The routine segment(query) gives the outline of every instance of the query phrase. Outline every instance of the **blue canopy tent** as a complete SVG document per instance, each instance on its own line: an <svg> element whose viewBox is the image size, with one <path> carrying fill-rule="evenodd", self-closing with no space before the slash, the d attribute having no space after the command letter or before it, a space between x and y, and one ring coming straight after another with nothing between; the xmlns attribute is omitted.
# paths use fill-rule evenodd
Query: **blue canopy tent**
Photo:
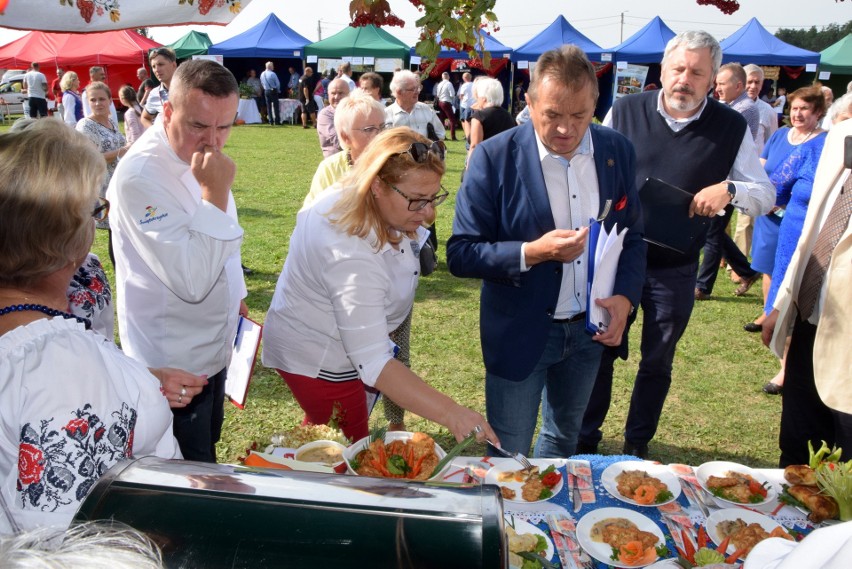
<svg viewBox="0 0 852 569"><path fill-rule="evenodd" d="M666 44L676 35L674 31L670 29L658 15L629 38L611 49L604 51L604 59L607 59L607 54L611 54L610 60L615 62L622 61L630 63L659 63L662 59Z"/></svg>
<svg viewBox="0 0 852 569"><path fill-rule="evenodd" d="M274 14L269 16L248 30L224 41L211 45L208 50L208 54L215 55L221 55L226 58L250 58L283 59L302 58L305 46L312 42L291 29Z"/></svg>
<svg viewBox="0 0 852 569"><path fill-rule="evenodd" d="M596 44L573 27L561 14L548 27L521 46L515 49L511 58L515 62L522 61L535 62L542 53L549 50L558 48L565 44L572 44L581 47L591 61L601 61L601 55L602 49Z"/></svg>
<svg viewBox="0 0 852 569"><path fill-rule="evenodd" d="M480 29L478 35L483 39L485 51L489 52L492 58L497 59L511 56L513 49L500 42L492 35L485 33ZM468 52L449 48L444 48L439 53L436 59L467 60L470 58ZM414 47L409 50L412 56L418 55ZM440 44L440 36L436 36L436 41ZM481 53L478 49L477 51L481 59Z"/></svg>
<svg viewBox="0 0 852 569"><path fill-rule="evenodd" d="M809 64L818 64L820 60L820 54L799 48L786 43L777 38L764 28L755 17L726 39L720 42L723 52L723 62L739 62L744 64L802 66Z"/></svg>

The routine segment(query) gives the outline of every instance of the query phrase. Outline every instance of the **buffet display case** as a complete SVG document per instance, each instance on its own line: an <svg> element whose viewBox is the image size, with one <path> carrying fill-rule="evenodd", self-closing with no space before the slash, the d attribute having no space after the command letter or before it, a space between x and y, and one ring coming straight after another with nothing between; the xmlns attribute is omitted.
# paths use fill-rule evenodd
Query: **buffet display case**
<svg viewBox="0 0 852 569"><path fill-rule="evenodd" d="M225 567L241 569L269 567L398 568L508 568L508 557L503 518L503 504L497 486L410 481L263 469L146 457L117 464L100 479L76 513L75 522L110 519L121 521L147 534L162 548L167 567Z"/></svg>

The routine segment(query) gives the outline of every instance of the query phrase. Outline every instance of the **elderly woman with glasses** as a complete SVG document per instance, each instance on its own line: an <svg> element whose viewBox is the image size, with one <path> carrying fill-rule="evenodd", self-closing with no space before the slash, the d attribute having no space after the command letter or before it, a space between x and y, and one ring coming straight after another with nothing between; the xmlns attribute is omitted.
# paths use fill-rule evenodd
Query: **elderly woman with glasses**
<svg viewBox="0 0 852 569"><path fill-rule="evenodd" d="M310 190L304 201L302 209L308 208L317 198L322 191L331 186L345 175L371 142L385 127L385 107L368 94L356 90L337 104L334 116L334 127L343 150L324 159L319 165L313 178Z"/></svg>
<svg viewBox="0 0 852 569"><path fill-rule="evenodd" d="M59 122L41 120L23 129L0 135L0 379L0 525L0 535L41 526L66 526L99 477L120 460L148 455L180 459L180 450L173 436L171 414L157 378L141 364L124 355L110 340L89 329L89 320L69 313L68 285L88 253L95 236L95 218L104 216L108 205L98 199L98 189L107 168L100 152L83 136Z"/></svg>
<svg viewBox="0 0 852 569"><path fill-rule="evenodd" d="M263 364L279 371L305 413L305 423L326 424L334 413L346 437L356 440L368 435L368 394L378 390L409 411L446 426L459 441L475 430L480 441L486 437L497 443L493 431L480 414L462 406L431 387L393 357L398 348L389 338L389 333L398 328L411 311L420 268L418 253L428 234L423 225L433 222L436 207L448 196L440 184L444 169L444 145L427 140L407 127L386 130L374 140L339 184L325 192L313 206L299 213L287 257L265 322Z"/></svg>

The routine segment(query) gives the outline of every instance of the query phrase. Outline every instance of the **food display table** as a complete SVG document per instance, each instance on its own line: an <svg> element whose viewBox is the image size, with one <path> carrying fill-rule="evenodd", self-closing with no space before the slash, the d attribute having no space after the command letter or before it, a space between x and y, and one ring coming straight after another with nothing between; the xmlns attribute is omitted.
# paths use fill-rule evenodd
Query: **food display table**
<svg viewBox="0 0 852 569"><path fill-rule="evenodd" d="M262 122L261 115L257 108L257 102L253 99L244 99L240 98L237 115L237 120L243 120L245 124L258 124Z"/></svg>
<svg viewBox="0 0 852 569"><path fill-rule="evenodd" d="M585 555L561 532L555 537L548 523L559 518L572 529L588 514L607 508L618 508L635 512L650 519L660 529L671 558L678 556L676 546L683 549L683 530L690 534L704 524L707 519L689 488L697 485L694 468L687 465L656 465L672 474L684 489L677 488L677 499L662 506L637 506L615 497L604 486L602 475L606 468L618 462L635 461L638 467L651 464L632 456L579 455L568 459L552 459L534 461L555 465L566 481L568 472L573 472L582 498L582 504L575 513L568 484L558 486L555 495L545 501L530 503L514 500L502 500L506 523L511 524L518 520L532 524L554 542L561 540L575 550L570 559L561 560L555 552L550 561L561 564L565 569L579 569L604 568L610 565ZM805 535L816 527L806 519L806 515L795 508L781 504L775 498L763 504L741 508L743 518L757 514L765 516L787 529ZM470 482L473 473L491 468L516 471L522 467L512 459L489 457L457 457L445 472L443 478L446 482ZM780 469L756 469L780 495L784 472ZM710 503L709 515L733 507L706 495L705 501ZM664 560L658 560L653 569L677 566ZM274 451L279 456L292 457L292 450L279 448ZM719 544L709 543L710 548Z"/></svg>

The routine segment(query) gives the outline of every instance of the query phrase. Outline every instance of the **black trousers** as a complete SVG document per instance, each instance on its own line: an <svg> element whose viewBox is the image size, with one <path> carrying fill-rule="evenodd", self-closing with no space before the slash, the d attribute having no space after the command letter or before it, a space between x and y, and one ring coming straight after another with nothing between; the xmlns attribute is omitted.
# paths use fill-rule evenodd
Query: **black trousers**
<svg viewBox="0 0 852 569"><path fill-rule="evenodd" d="M718 274L720 262L723 256L731 268L740 277L751 280L756 274L744 253L738 248L731 238L725 231L730 222L734 208L729 205L725 210L725 216L715 216L711 219L704 248L704 256L698 271L696 288L707 294L711 294Z"/></svg>
<svg viewBox="0 0 852 569"><path fill-rule="evenodd" d="M813 350L817 327L809 322L797 321L794 327L786 360L779 443L781 455L778 465L782 468L792 464L807 464L809 459L808 440L817 450L824 439L830 447L835 445L844 449L842 460L852 459L852 415L832 410L824 404L816 389L813 368Z"/></svg>
<svg viewBox="0 0 852 569"><path fill-rule="evenodd" d="M220 438L224 415L225 384L227 376L227 367L208 379L208 383L200 393L194 397L188 406L180 409L172 409L173 415L173 432L179 444L183 456L187 460L216 463L216 451L215 446Z"/></svg>

